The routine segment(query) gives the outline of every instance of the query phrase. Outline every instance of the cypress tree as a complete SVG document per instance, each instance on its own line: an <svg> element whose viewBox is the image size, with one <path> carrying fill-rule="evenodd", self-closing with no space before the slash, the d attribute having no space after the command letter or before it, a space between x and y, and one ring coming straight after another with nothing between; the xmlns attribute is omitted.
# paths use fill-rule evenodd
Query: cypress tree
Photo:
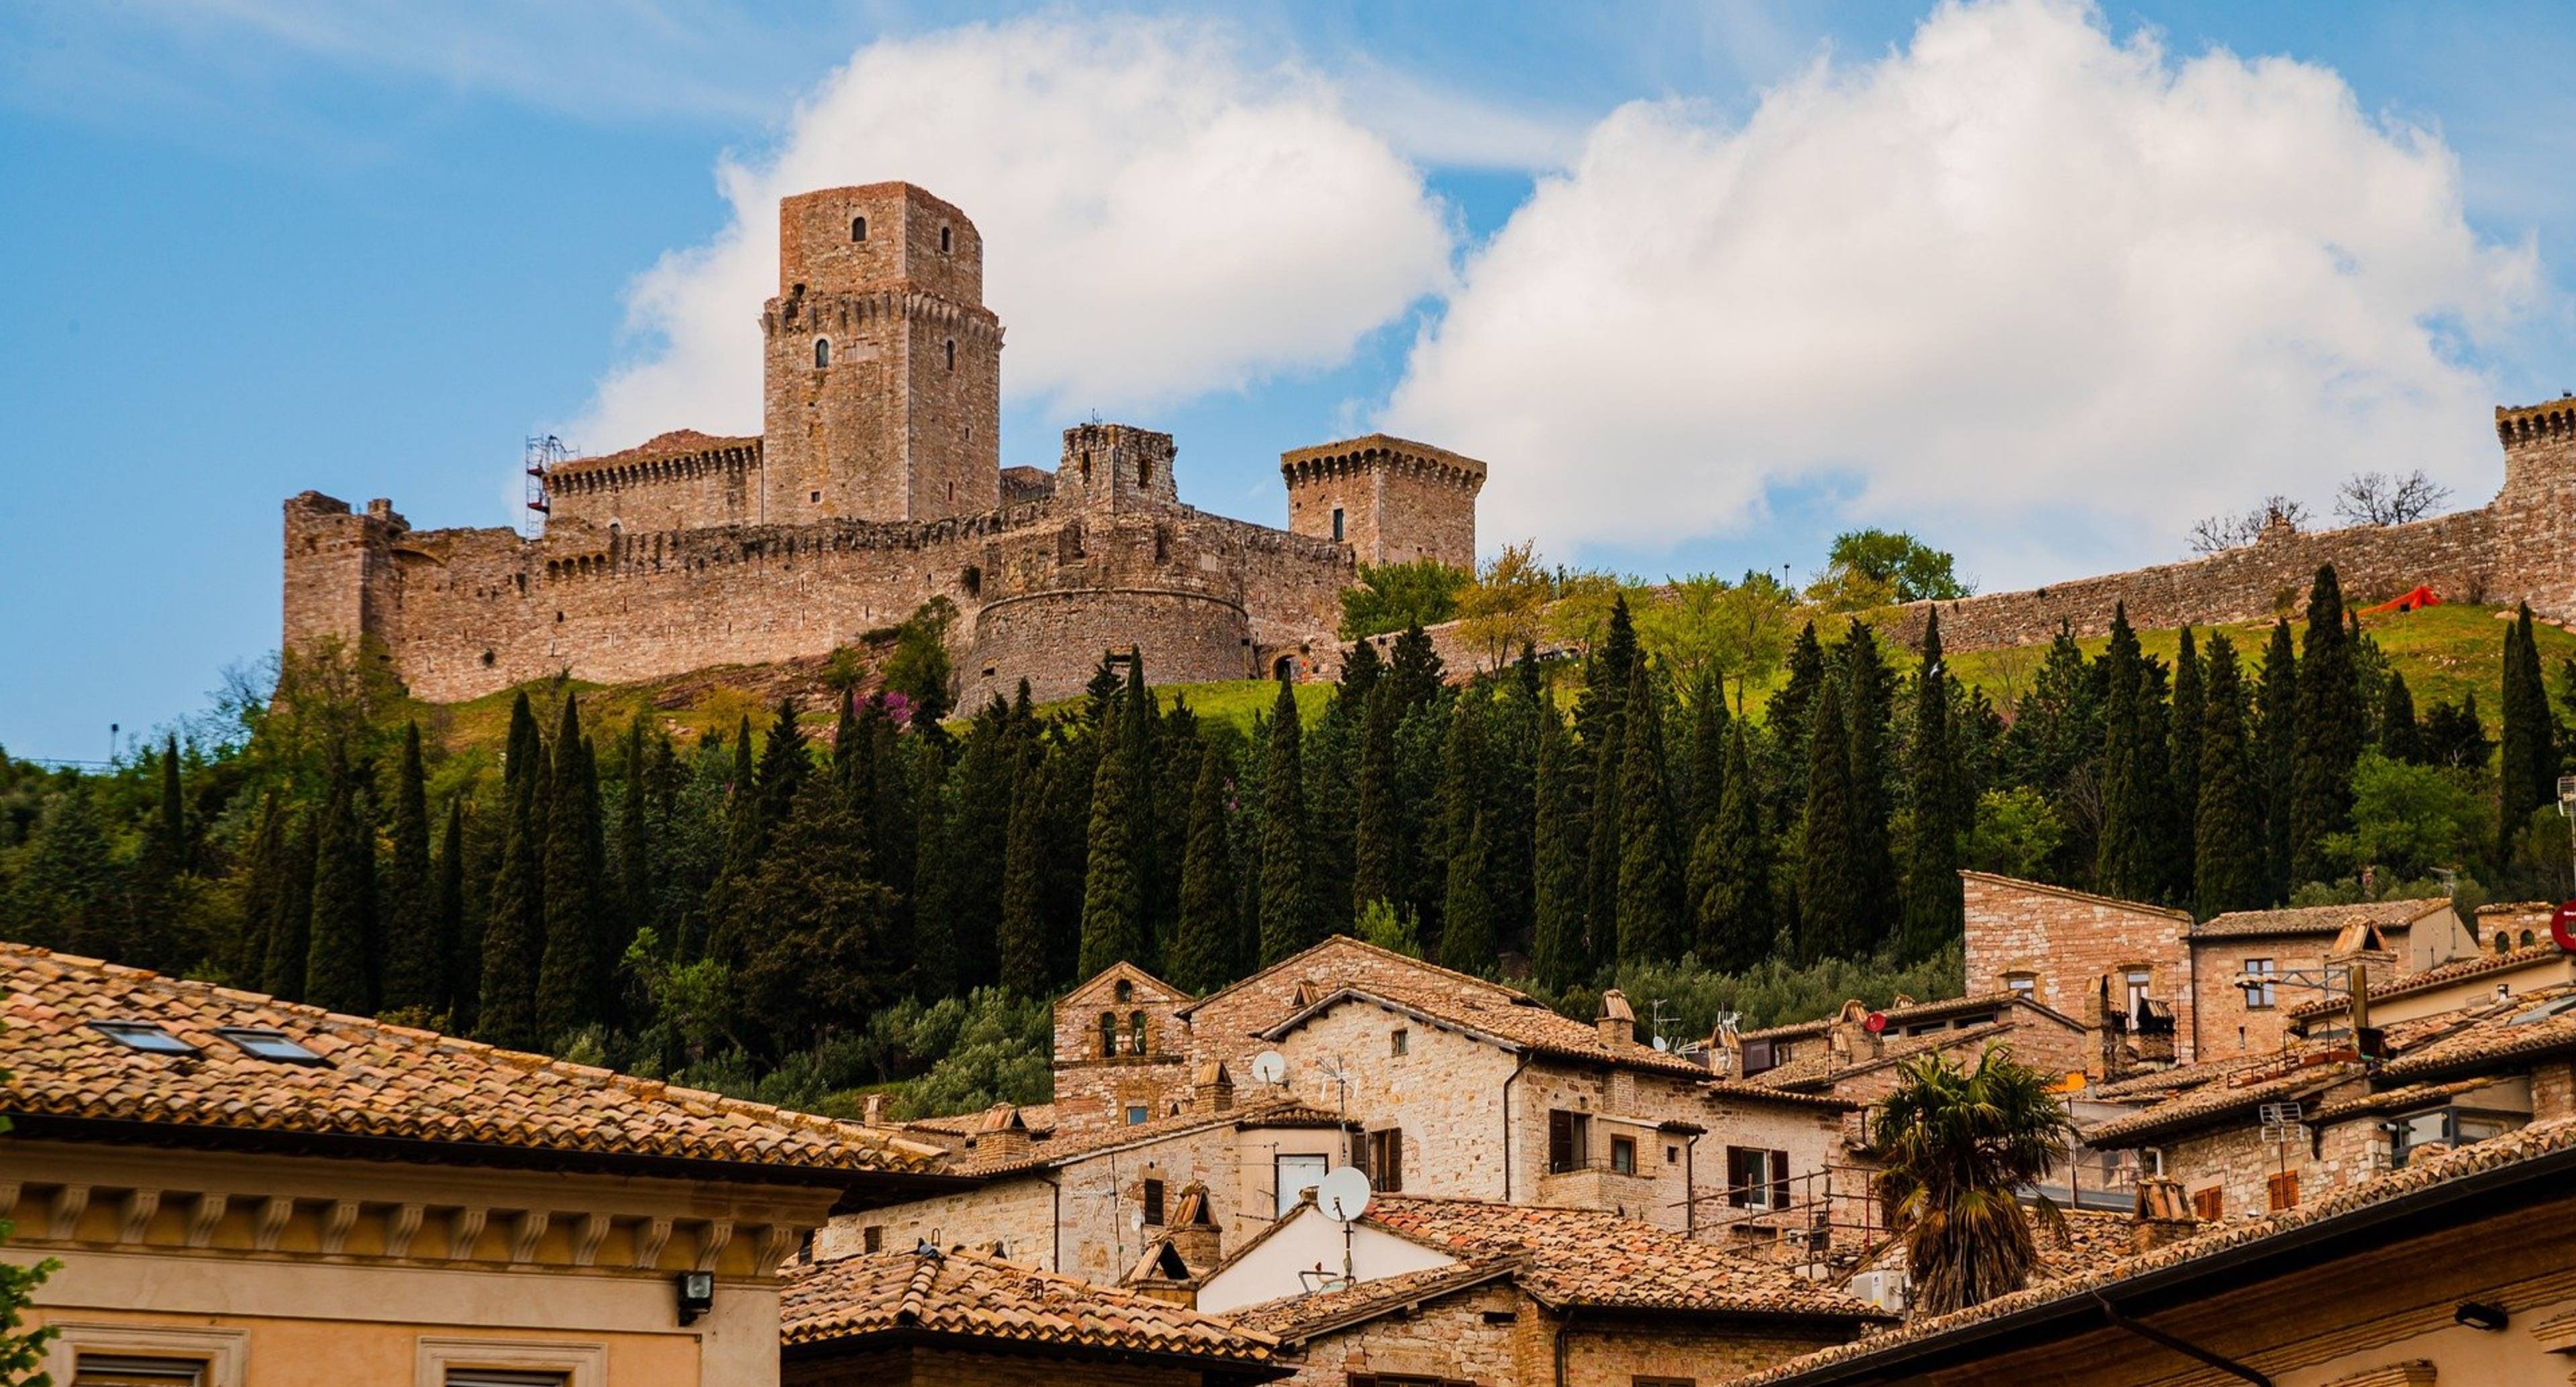
<svg viewBox="0 0 2576 1387"><path fill-rule="evenodd" d="M433 873L430 918L436 954L435 994L426 1005L449 1018L445 1028L462 1034L469 1019L463 1010L471 1000L475 977L466 929L466 853L462 796L451 797Z"/></svg>
<svg viewBox="0 0 2576 1387"><path fill-rule="evenodd" d="M2503 652L2501 719L2497 756L2499 860L2510 860L2515 842L2535 809L2556 802L2555 782L2559 758L2554 742L2554 716L2550 708L2530 608L2525 603L2508 629Z"/></svg>
<svg viewBox="0 0 2576 1387"><path fill-rule="evenodd" d="M481 943L476 1037L501 1048L534 1049L540 1040L535 987L543 937L542 823L539 818L540 790L547 776L545 758L525 694L514 702L509 753L505 766L502 841Z"/></svg>
<svg viewBox="0 0 2576 1387"><path fill-rule="evenodd" d="M1043 757L1033 751L1022 758L1013 784L1004 855L1004 883L997 935L999 983L1007 993L1024 998L1046 998L1053 993L1054 970L1050 954L1050 933L1045 916L1046 876L1046 769Z"/></svg>
<svg viewBox="0 0 2576 1387"><path fill-rule="evenodd" d="M1168 964L1170 978L1177 986L1202 995L1234 980L1239 932L1234 913L1239 893L1228 835L1224 758L1212 747L1202 751L1189 803L1187 848L1182 862L1178 928Z"/></svg>
<svg viewBox="0 0 2576 1387"><path fill-rule="evenodd" d="M1619 861L1617 899L1618 960L1623 964L1670 961L1681 952L1683 884L1661 728L1660 703L1643 661L1634 664L1626 700L1619 792Z"/></svg>
<svg viewBox="0 0 2576 1387"><path fill-rule="evenodd" d="M811 768L808 740L801 727L793 699L782 698L760 755L755 780L757 786L762 824L770 827L783 822L792 809L797 794Z"/></svg>
<svg viewBox="0 0 2576 1387"><path fill-rule="evenodd" d="M1300 719L1292 685L1281 679L1269 724L1263 783L1259 921L1262 962L1264 966L1301 951L1324 937L1310 901L1307 861L1307 828L1303 795Z"/></svg>
<svg viewBox="0 0 2576 1387"><path fill-rule="evenodd" d="M1808 621L1793 644L1787 662L1787 675L1783 686L1773 694L1764 707L1764 716L1779 763L1777 779L1787 805L1804 804L1807 768L1806 741L1810 711L1825 679L1825 653L1813 621Z"/></svg>
<svg viewBox="0 0 2576 1387"><path fill-rule="evenodd" d="M1489 885L1493 848L1485 814L1480 809L1474 812L1464 842L1449 857L1438 962L1447 967L1466 972L1491 971L1496 958L1497 944Z"/></svg>
<svg viewBox="0 0 2576 1387"><path fill-rule="evenodd" d="M910 915L912 994L926 1001L956 995L962 966L959 941L961 929L958 884L962 865L953 853L952 823L961 810L956 792L957 776L946 769L943 747L937 741L922 739L922 779L914 797L917 814L915 832L916 857ZM890 937L901 931L895 908L890 904L887 919L873 928Z"/></svg>
<svg viewBox="0 0 2576 1387"><path fill-rule="evenodd" d="M1694 848L1691 864L1697 902L1696 948L1704 965L1721 971L1741 972L1756 966L1771 950L1777 921L1771 893L1770 841L1762 822L1762 809L1743 727L1739 722L1730 734L1724 795L1716 817L1702 830Z"/></svg>
<svg viewBox="0 0 2576 1387"><path fill-rule="evenodd" d="M266 934L266 950L261 969L261 989L285 1000L303 999L319 822L317 814L309 810L288 812L288 819L281 829L284 847L274 908Z"/></svg>
<svg viewBox="0 0 2576 1387"><path fill-rule="evenodd" d="M747 895L761 904L742 932L736 980L741 1011L759 1030L759 1047L771 1056L809 1047L833 1027L845 1027L892 1001L904 957L893 928L897 905L892 892L876 881L859 825L838 788L816 777L804 779L784 818L773 824L771 841L748 884Z"/></svg>
<svg viewBox="0 0 2576 1387"><path fill-rule="evenodd" d="M2413 764L2425 764L2426 758L2421 728L2409 689L2401 673L2391 671L2384 687L2379 726L2380 745L2383 754L2392 760Z"/></svg>
<svg viewBox="0 0 2576 1387"><path fill-rule="evenodd" d="M1563 722L1551 704L1539 707L1534 840L1533 965L1540 988L1556 993L1592 976L1594 968L1584 929L1586 829L1579 810L1576 785L1581 763L1571 752Z"/></svg>
<svg viewBox="0 0 2576 1387"><path fill-rule="evenodd" d="M2301 653L2298 687L2297 738L2291 792L2291 856L2294 876L2300 880L2321 880L2334 869L2324 850L2326 837L2350 829L2353 798L2352 775L2359 754L2365 715L2356 678L2353 651L2335 570L2330 564L2319 568L2309 601L2308 625Z"/></svg>
<svg viewBox="0 0 2576 1387"><path fill-rule="evenodd" d="M329 752L328 789L318 830L303 1001L338 1013L365 1014L373 1009L374 991L366 943L372 927L374 836L366 817L363 794L344 748L335 744Z"/></svg>
<svg viewBox="0 0 2576 1387"><path fill-rule="evenodd" d="M2172 674L2167 763L2166 838L2169 845L2165 899L2179 902L2192 900L2195 888L2196 824L2200 760L2199 744L2205 717L2204 680L2194 632L2187 625L2182 631Z"/></svg>
<svg viewBox="0 0 2576 1387"><path fill-rule="evenodd" d="M2262 766L2250 755L2245 725L2247 700L2233 645L2223 633L2212 633L2203 688L2194 846L2194 908L2204 919L2233 910L2260 908L2270 896L2268 850L2263 834L2258 777Z"/></svg>
<svg viewBox="0 0 2576 1387"><path fill-rule="evenodd" d="M1095 769L1089 819L1078 975L1087 979L1124 960L1146 966L1143 884L1134 837L1137 818L1134 801L1138 759L1150 754L1150 747L1136 744L1144 735L1122 713L1103 726L1105 747Z"/></svg>
<svg viewBox="0 0 2576 1387"><path fill-rule="evenodd" d="M180 757L175 732L168 735L159 762L159 801L146 848L147 859L157 877L175 876L193 870L193 861L182 792Z"/></svg>
<svg viewBox="0 0 2576 1387"><path fill-rule="evenodd" d="M1425 873L1437 873L1439 886L1422 925L1426 943L1436 945L1442 933L1448 890L1455 877L1450 864L1464 848L1487 794L1490 777L1485 745L1486 713L1492 701L1481 682L1451 702L1441 757L1441 772L1425 857ZM1482 925L1490 932L1490 918ZM1479 882L1480 891L1490 884Z"/></svg>
<svg viewBox="0 0 2576 1387"><path fill-rule="evenodd" d="M952 918L956 927L960 988L990 986L998 979L999 957L997 932L1005 881L1008 829L1022 738L1012 725L1009 707L997 696L977 713L963 741L955 774L955 801L944 852L951 867Z"/></svg>
<svg viewBox="0 0 2576 1387"><path fill-rule="evenodd" d="M1915 815L1905 878L1903 942L1907 955L1924 958L1964 932L1964 901L1958 872L1970 808L1951 735L1951 688L1942 648L1937 607L1928 613L1915 689L1913 737L1908 749L1909 793Z"/></svg>
<svg viewBox="0 0 2576 1387"><path fill-rule="evenodd" d="M2122 604L2116 605L2107 645L2095 668L2104 694L2104 738L2101 756L2101 832L2096 846L2095 879L2102 892L2133 899L2152 899L2155 893L2151 832L2146 821L2154 812L2143 776L2144 730L2139 704L2143 658Z"/></svg>
<svg viewBox="0 0 2576 1387"><path fill-rule="evenodd" d="M1893 696L1889 676L1871 626L1855 619L1847 632L1842 651L1852 816L1850 870L1863 911L1861 921L1884 921L1883 930L1901 920L1902 902L1890 839L1887 742ZM1863 951L1881 941L1869 938Z"/></svg>
<svg viewBox="0 0 2576 1387"><path fill-rule="evenodd" d="M436 912L438 887L433 874L423 758L417 721L408 723L396 779L386 879L386 950L382 1003L388 1010L413 1008L433 1011L439 1008L443 981L444 950Z"/></svg>
<svg viewBox="0 0 2576 1387"><path fill-rule="evenodd" d="M1853 859L1850 775L1851 769L1839 680L1824 681L1809 714L1807 791L1802 825L1798 882L1802 956L1808 961L1864 953L1866 907L1850 868Z"/></svg>
<svg viewBox="0 0 2576 1387"><path fill-rule="evenodd" d="M1401 714L1391 682L1381 680L1369 696L1362 724L1358 761L1353 895L1356 909L1377 901L1398 902L1412 877L1410 866L1413 818L1403 803L1399 779L1397 732Z"/></svg>
<svg viewBox="0 0 2576 1387"><path fill-rule="evenodd" d="M1182 883L1187 861L1191 813L1202 762L1213 754L1194 711L1178 693L1155 729L1158 749L1153 764L1146 818L1153 837L1154 874L1148 904L1152 932L1151 947L1158 962L1167 965L1179 936ZM1337 884L1327 883L1326 892L1339 891L1343 908L1348 909L1350 835L1352 827L1349 744L1354 727L1345 732L1340 764L1332 771L1339 834ZM1310 772L1309 786L1312 790L1316 778Z"/></svg>
<svg viewBox="0 0 2576 1387"><path fill-rule="evenodd" d="M228 982L254 992L262 988L269 930L287 870L287 814L275 789L265 794L247 851L242 902L242 924L225 959Z"/></svg>
<svg viewBox="0 0 2576 1387"><path fill-rule="evenodd" d="M1685 841L1695 841L1699 832L1715 819L1723 802L1730 743L1728 729L1730 721L1720 679L1713 671L1703 674L1694 686L1690 708L1691 720L1687 751L1689 812Z"/></svg>
<svg viewBox="0 0 2576 1387"><path fill-rule="evenodd" d="M607 961L613 966L621 962L633 932L654 923L664 875L655 857L656 820L663 816L658 770L669 754L666 740L657 735L648 743L642 714L631 719L622 744L623 795L617 824L618 846L615 876L619 896L610 937L613 946Z"/></svg>
<svg viewBox="0 0 2576 1387"><path fill-rule="evenodd" d="M1527 947L1534 933L1534 843L1537 802L1536 771L1541 696L1533 654L1525 651L1517 677L1504 681L1489 711L1487 746L1489 773L1483 805L1492 839L1488 892L1499 947Z"/></svg>
<svg viewBox="0 0 2576 1387"><path fill-rule="evenodd" d="M2256 725L2256 759L2262 779L2261 792L2265 850L2265 900L2270 903L2287 900L2294 872L2292 798L2299 741L2299 680L2288 623L2282 618L2276 622L2266 649L2258 693L2260 715Z"/></svg>
<svg viewBox="0 0 2576 1387"><path fill-rule="evenodd" d="M541 825L542 932L535 1004L540 1024L560 1030L600 1019L604 975L595 958L604 930L600 918L606 911L596 777L579 723L576 700L567 695L553 746L547 817Z"/></svg>
<svg viewBox="0 0 2576 1387"><path fill-rule="evenodd" d="M1334 700L1337 706L1343 706L1354 719L1364 711L1366 702L1385 673L1386 665L1373 641L1364 639L1354 643L1345 654Z"/></svg>
<svg viewBox="0 0 2576 1387"><path fill-rule="evenodd" d="M2176 810L2171 769L2171 720L2165 668L2150 658L2142 663L2137 704L2139 729L2132 783L2142 791L2145 811L2138 820L2146 835L2141 865L2156 901L2180 901L2189 885L2191 843L2184 816Z"/></svg>
<svg viewBox="0 0 2576 1387"><path fill-rule="evenodd" d="M1417 623L1407 627L1394 641L1392 657L1381 679L1392 687L1400 715L1438 700L1445 687L1444 664L1423 628Z"/></svg>

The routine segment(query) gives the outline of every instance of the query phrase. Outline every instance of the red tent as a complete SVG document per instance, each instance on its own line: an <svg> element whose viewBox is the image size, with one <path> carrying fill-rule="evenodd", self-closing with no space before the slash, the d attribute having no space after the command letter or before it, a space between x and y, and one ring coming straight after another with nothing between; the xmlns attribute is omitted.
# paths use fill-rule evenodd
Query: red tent
<svg viewBox="0 0 2576 1387"><path fill-rule="evenodd" d="M2408 592L2390 601L2363 609L2362 615L2378 615L2396 612L2406 612L2441 604L2441 599L2427 586L2420 584Z"/></svg>

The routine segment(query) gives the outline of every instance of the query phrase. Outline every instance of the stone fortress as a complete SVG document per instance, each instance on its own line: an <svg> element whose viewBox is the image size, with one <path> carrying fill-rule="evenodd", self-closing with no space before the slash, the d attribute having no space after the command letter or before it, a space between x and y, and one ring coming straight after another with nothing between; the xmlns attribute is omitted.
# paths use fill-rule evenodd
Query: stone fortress
<svg viewBox="0 0 2576 1387"><path fill-rule="evenodd" d="M284 645L293 650L330 638L384 659L417 697L451 703L553 675L611 684L824 654L946 596L961 613L952 633L966 707L1027 680L1040 700L1076 693L1108 650L1137 648L1156 682L1218 681L1333 662L1339 595L1363 564L1430 559L1473 567L1475 501L1486 465L1441 449L1378 434L1294 450L1280 460L1290 504L1286 531L1208 514L1178 501L1172 436L1122 424L1088 423L1066 430L1056 470L1000 465L1000 319L983 303L981 237L963 211L908 183L883 183L805 193L781 201L779 292L764 305L764 424L756 438L669 432L628 450L564 463L544 472L545 533L531 540L508 528L415 530L383 499L360 511L310 490L284 503Z"/></svg>

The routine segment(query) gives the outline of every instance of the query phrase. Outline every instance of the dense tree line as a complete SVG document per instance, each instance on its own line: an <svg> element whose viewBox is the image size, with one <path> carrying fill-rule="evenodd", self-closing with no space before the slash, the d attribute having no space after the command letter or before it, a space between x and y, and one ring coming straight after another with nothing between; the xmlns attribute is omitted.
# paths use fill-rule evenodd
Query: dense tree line
<svg viewBox="0 0 2576 1387"><path fill-rule="evenodd" d="M2122 611L2094 656L2062 630L2007 710L1952 675L1936 612L1911 651L1859 619L1821 617L1782 641L1785 678L1749 713L1717 660L1684 658L1617 593L1581 653L1543 661L1530 641L1503 667L1456 679L1419 625L1351 649L1318 709L1283 682L1248 732L1158 695L1137 658L1106 659L1082 698L1045 710L1021 695L949 717L934 632L909 656L916 692L842 696L820 724L793 702L685 742L646 717L595 727L596 708L562 692L519 695L497 755L431 744L355 660L291 666L273 698L240 705L246 739L188 750L175 738L111 776L83 776L0 762L1 902L11 937L653 1072L835 1089L910 1076L931 1043L977 1057L933 1084L945 1096L1033 1092L1011 1045L1043 1044L1045 1000L1120 958L1206 991L1343 930L1477 973L1511 972L1573 1009L1610 981L1652 976L1662 997L1805 996L1784 968L1894 978L1956 954L1962 865L2216 912L2389 886L2446 867L2524 894L2556 892L2566 853L2551 808L2568 746L2525 611L2505 635L2501 745L2488 741L2472 702L2426 711L2346 612L2331 569L2318 573L2303 634L2280 620L2259 652L2187 630L2170 662L2145 653Z"/></svg>

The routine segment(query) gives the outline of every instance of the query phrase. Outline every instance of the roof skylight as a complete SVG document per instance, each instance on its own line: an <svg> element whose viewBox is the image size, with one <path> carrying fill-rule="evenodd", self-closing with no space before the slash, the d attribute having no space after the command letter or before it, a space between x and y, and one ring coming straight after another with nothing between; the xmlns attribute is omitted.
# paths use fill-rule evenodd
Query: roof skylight
<svg viewBox="0 0 2576 1387"><path fill-rule="evenodd" d="M218 1029L217 1033L253 1057L272 1061L320 1066L328 1062L323 1058L283 1032L274 1029L233 1027Z"/></svg>
<svg viewBox="0 0 2576 1387"><path fill-rule="evenodd" d="M104 1021L92 1020L87 1025L127 1048L146 1053L173 1056L194 1056L200 1053L198 1047L171 1034L157 1023L129 1021Z"/></svg>

